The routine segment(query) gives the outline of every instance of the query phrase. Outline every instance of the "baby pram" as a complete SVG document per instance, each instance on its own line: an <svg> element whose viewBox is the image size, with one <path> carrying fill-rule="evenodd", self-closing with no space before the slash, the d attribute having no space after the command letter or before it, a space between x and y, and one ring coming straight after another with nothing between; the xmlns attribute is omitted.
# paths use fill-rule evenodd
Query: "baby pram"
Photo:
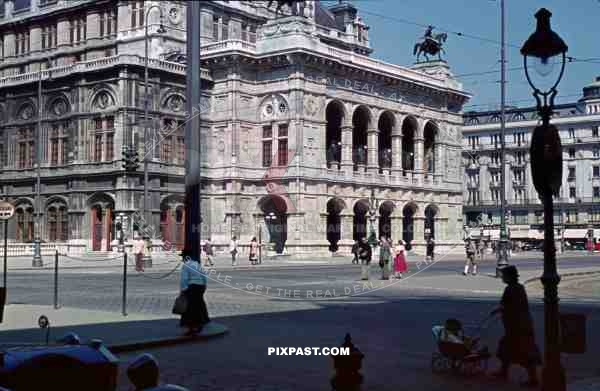
<svg viewBox="0 0 600 391"><path fill-rule="evenodd" d="M458 374L471 376L483 373L487 370L488 365L488 361L491 356L487 347L480 345L481 334L483 330L487 328L487 321L491 318L487 317L477 325L474 335L465 335L462 323L456 319L447 319L444 326L436 325L432 327L432 332L438 349L432 353L431 364L432 371L435 373L452 372Z"/></svg>

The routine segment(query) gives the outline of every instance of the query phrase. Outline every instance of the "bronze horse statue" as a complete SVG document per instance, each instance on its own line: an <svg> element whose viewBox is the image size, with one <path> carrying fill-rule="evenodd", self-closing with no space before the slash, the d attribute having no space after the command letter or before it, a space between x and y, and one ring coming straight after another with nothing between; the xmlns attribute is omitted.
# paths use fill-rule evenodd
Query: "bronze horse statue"
<svg viewBox="0 0 600 391"><path fill-rule="evenodd" d="M287 5L292 11L292 15L296 16L299 14L298 11L298 3L303 3L303 1L293 0L269 0L269 2L266 8L270 8L273 2L276 2L277 4L276 10L276 14L279 14L280 10L281 10L282 6Z"/></svg>
<svg viewBox="0 0 600 391"><path fill-rule="evenodd" d="M423 41L418 43L414 45L413 55L417 55L417 62L419 62L419 58L422 52L428 62L429 60L428 55L438 55L438 59L441 60L441 53L444 52L443 45L447 38L447 33L439 33L441 34L436 34L430 37L426 37Z"/></svg>

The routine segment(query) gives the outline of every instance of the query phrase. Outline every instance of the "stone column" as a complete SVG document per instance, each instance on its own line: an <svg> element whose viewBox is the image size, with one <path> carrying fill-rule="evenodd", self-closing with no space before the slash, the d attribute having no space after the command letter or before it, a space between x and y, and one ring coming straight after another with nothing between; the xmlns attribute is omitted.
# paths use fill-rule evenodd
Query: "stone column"
<svg viewBox="0 0 600 391"><path fill-rule="evenodd" d="M242 24L240 20L234 19L230 19L228 26L228 31L229 39L241 40L242 36Z"/></svg>
<svg viewBox="0 0 600 391"><path fill-rule="evenodd" d="M378 173L379 163L378 156L379 158L378 141L379 133L378 129L374 128L369 128L367 132L367 139L368 145L367 152L367 168L369 173Z"/></svg>
<svg viewBox="0 0 600 391"><path fill-rule="evenodd" d="M402 135L394 129L392 136L392 173L395 175L402 175Z"/></svg>
<svg viewBox="0 0 600 391"><path fill-rule="evenodd" d="M4 34L3 48L4 58L6 59L11 58L15 56L16 38L15 33L13 32L9 32L9 31L5 33Z"/></svg>
<svg viewBox="0 0 600 391"><path fill-rule="evenodd" d="M414 216L413 229L414 229L413 242L412 241L413 246L418 253L424 253L424 242L425 244L424 235L424 228L425 216Z"/></svg>
<svg viewBox="0 0 600 391"><path fill-rule="evenodd" d="M415 150L414 155L414 171L413 175L417 179L419 183L422 181L424 165L423 166L424 152L424 139L420 136L416 137L415 136L414 145Z"/></svg>
<svg viewBox="0 0 600 391"><path fill-rule="evenodd" d="M12 16L13 11L14 7L13 1L5 1L3 5L4 7L4 16L6 19L10 19Z"/></svg>
<svg viewBox="0 0 600 391"><path fill-rule="evenodd" d="M353 170L352 151L352 135L353 129L351 125L342 125L341 134L342 132L342 147L341 168L348 176L352 175Z"/></svg>
<svg viewBox="0 0 600 391"><path fill-rule="evenodd" d="M121 1L118 3L117 18L117 31L127 30L131 29L131 19L129 5L127 1Z"/></svg>
<svg viewBox="0 0 600 391"><path fill-rule="evenodd" d="M200 30L201 40L203 42L214 42L213 33L213 13L211 9L207 8L201 8Z"/></svg>
<svg viewBox="0 0 600 391"><path fill-rule="evenodd" d="M403 226L403 217L397 207L390 217L391 219L392 241L393 239L395 245L399 239L402 239L404 227ZM396 214L396 209L398 211Z"/></svg>
<svg viewBox="0 0 600 391"><path fill-rule="evenodd" d="M341 246L342 245L351 246L353 243L353 214L349 213L340 213L340 241L337 243Z"/></svg>
<svg viewBox="0 0 600 391"><path fill-rule="evenodd" d="M38 25L34 25L30 26L30 53L32 54L40 51L41 49L41 27Z"/></svg>
<svg viewBox="0 0 600 391"><path fill-rule="evenodd" d="M65 46L70 46L70 24L68 18L60 18L57 23L57 48Z"/></svg>
<svg viewBox="0 0 600 391"><path fill-rule="evenodd" d="M100 39L99 33L100 28L99 23L100 18L99 15L99 11L97 10L90 9L87 14L86 23L86 38L88 42L94 42Z"/></svg>

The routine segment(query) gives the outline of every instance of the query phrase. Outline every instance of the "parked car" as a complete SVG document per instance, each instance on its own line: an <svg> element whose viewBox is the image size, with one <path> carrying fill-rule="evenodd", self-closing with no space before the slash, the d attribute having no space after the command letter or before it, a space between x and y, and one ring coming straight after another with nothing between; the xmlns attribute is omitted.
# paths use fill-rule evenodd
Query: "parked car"
<svg viewBox="0 0 600 391"><path fill-rule="evenodd" d="M537 242L539 243L533 242L523 243L522 249L523 251L542 250L543 250L543 242Z"/></svg>

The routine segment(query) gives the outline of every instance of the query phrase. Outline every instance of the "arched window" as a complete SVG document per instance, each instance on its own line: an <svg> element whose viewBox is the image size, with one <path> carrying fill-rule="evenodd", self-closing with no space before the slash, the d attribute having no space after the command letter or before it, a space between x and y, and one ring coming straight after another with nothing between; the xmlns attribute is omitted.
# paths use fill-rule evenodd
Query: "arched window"
<svg viewBox="0 0 600 391"><path fill-rule="evenodd" d="M55 207L50 207L47 212L48 235L48 241L53 242L57 241L57 229L58 225L57 216L57 212Z"/></svg>
<svg viewBox="0 0 600 391"><path fill-rule="evenodd" d="M58 211L58 214L57 219L60 225L59 238L60 241L68 241L69 237L68 232L69 232L68 227L68 216L67 209L63 206L61 206Z"/></svg>
<svg viewBox="0 0 600 391"><path fill-rule="evenodd" d="M478 125L479 123L479 119L475 117L472 117L467 119L467 125Z"/></svg>
<svg viewBox="0 0 600 391"><path fill-rule="evenodd" d="M25 207L17 208L16 213L17 217L16 218L17 223L16 230L16 238L18 242L29 242L33 240L34 227L33 214L33 208L29 206Z"/></svg>
<svg viewBox="0 0 600 391"><path fill-rule="evenodd" d="M490 120L491 123L497 123L501 121L501 120L500 116L496 115L495 115L491 117Z"/></svg>

